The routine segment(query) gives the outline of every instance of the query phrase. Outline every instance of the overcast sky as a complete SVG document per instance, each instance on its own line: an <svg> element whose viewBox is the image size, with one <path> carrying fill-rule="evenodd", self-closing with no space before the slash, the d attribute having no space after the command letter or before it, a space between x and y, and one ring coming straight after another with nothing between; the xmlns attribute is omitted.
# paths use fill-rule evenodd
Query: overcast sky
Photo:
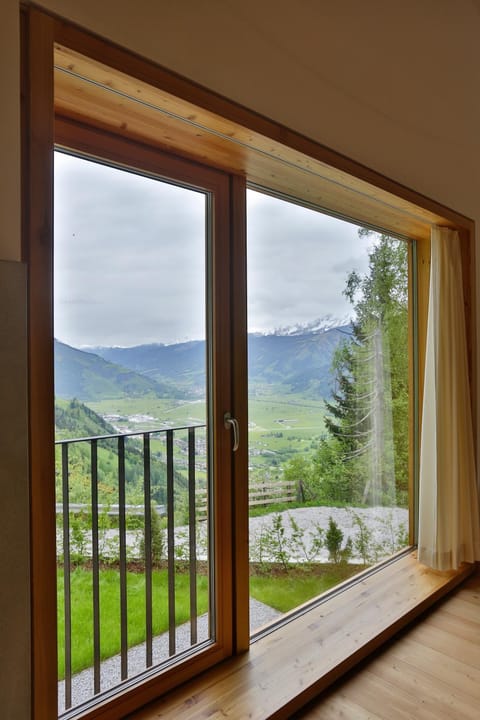
<svg viewBox="0 0 480 720"><path fill-rule="evenodd" d="M127 346L153 342L170 343L205 337L204 273L205 203L204 194L58 153L55 158L55 337L78 348L90 345L116 345ZM372 241L359 238L357 226L256 192L248 191L248 307L250 332L267 332L282 327L307 323L328 315L343 321L351 315L351 307L342 294L347 275L353 269L364 273L368 264L367 250Z"/></svg>

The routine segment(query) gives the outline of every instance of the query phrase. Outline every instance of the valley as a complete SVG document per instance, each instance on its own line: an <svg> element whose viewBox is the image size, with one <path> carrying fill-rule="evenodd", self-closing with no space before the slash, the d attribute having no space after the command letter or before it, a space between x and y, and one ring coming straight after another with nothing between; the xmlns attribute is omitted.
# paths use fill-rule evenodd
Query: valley
<svg viewBox="0 0 480 720"><path fill-rule="evenodd" d="M299 394L281 395L277 391L257 396L249 402L249 449L251 469L262 467L276 459L275 465L279 465L298 452L309 452L315 449L315 445L323 431L324 404L322 400L312 400ZM115 428L116 432L135 432L144 430L161 429L205 423L205 402L201 400L180 401L146 396L140 399L132 398L120 398L95 402L88 402L88 406Z"/></svg>
<svg viewBox="0 0 480 720"><path fill-rule="evenodd" d="M169 345L154 344L128 348L89 348L87 352L55 341L55 372L58 408L72 415L72 399L83 404L98 416L98 422L92 424L85 411L82 418L57 429L57 439L121 433L130 433L206 424L205 389L202 380L205 374L205 343L198 341ZM284 465L298 454L307 459L314 455L324 430L324 397L331 383L330 368L334 351L347 329L343 326L292 335L249 335L249 416L248 420L249 472L251 481L282 479ZM176 467L181 475L189 449L181 431L177 431L175 446ZM206 480L206 441L196 440L196 461L199 483ZM161 458L163 441L155 438L153 444Z"/></svg>

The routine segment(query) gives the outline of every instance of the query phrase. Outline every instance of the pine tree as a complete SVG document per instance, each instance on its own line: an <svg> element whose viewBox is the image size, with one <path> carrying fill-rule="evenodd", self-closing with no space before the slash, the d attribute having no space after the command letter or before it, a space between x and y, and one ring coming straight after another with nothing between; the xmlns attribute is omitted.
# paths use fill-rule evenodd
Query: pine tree
<svg viewBox="0 0 480 720"><path fill-rule="evenodd" d="M406 242L380 235L369 252L369 272L362 277L354 270L348 276L344 293L353 306L355 313L351 336L340 345L334 356L332 367L335 383L331 400L326 403L327 415L325 421L327 435L323 440L315 461L318 483L327 499L336 502L379 504L407 503L408 488L408 270ZM373 234L368 230L360 230L362 236Z"/></svg>

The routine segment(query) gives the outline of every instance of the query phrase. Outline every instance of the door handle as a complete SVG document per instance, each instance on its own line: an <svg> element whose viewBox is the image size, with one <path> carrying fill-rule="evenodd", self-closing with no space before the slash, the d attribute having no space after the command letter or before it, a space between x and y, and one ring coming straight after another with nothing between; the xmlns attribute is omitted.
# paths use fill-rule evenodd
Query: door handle
<svg viewBox="0 0 480 720"><path fill-rule="evenodd" d="M226 429L233 428L233 444L232 451L235 452L238 450L239 444L239 425L237 420L228 412L224 414L224 425Z"/></svg>

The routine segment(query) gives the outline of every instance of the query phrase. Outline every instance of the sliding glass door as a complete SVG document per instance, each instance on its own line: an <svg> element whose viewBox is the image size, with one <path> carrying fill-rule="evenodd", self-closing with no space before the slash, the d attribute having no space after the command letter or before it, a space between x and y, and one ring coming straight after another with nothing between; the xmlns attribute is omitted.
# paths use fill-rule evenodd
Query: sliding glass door
<svg viewBox="0 0 480 720"><path fill-rule="evenodd" d="M133 158L120 142L99 162L97 146L89 156L62 149L55 153L55 206L54 271L56 474L59 714L80 711L107 692L168 670L195 656L214 659L231 653L231 528L224 508L230 506L230 435L223 418L230 407L229 296L223 276L228 263L228 236L225 232L228 177L147 151Z"/></svg>

